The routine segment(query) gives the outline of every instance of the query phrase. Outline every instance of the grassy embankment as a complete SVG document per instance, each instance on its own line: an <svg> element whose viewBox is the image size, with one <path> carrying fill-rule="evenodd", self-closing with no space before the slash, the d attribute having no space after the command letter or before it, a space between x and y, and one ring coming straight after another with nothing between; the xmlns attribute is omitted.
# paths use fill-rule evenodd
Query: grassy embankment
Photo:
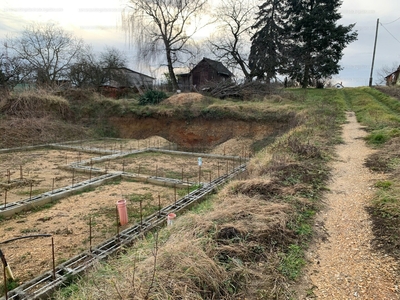
<svg viewBox="0 0 400 300"><path fill-rule="evenodd" d="M313 236L313 216L322 206L321 199L330 174L328 164L333 155L333 146L340 142L340 125L344 120L345 101L343 92L336 90L295 90L254 102L242 102L207 99L201 104L188 105L178 117L204 114L218 118L234 115L242 119L257 117L262 119L273 116L278 119L285 119L290 125L287 132L259 151L249 162L246 179L233 181L190 212L180 216L173 227L164 228L145 237L141 241L106 263L99 263L94 270L57 294L56 299L229 299L239 298L260 299L286 299L294 295L288 284L298 278L305 263L304 252ZM177 108L161 106L139 109L158 114L165 113L171 114Z"/></svg>
<svg viewBox="0 0 400 300"><path fill-rule="evenodd" d="M384 251L398 260L400 259L400 236L399 232L400 224L400 146L400 100L389 96L377 90L368 88L361 88L357 89L349 90L345 92L348 103L355 112L358 120L361 124L365 126L368 132L367 141L371 146L377 149L377 152L367 159L366 164L372 171L387 173L387 180L375 183L375 185L378 190L376 196L368 210L373 220L373 228L375 236L374 246Z"/></svg>

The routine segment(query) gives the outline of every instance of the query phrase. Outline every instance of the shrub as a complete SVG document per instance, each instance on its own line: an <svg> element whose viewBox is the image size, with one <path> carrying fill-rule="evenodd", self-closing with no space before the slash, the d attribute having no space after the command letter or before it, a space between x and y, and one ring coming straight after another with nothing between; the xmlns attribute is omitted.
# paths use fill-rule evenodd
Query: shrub
<svg viewBox="0 0 400 300"><path fill-rule="evenodd" d="M154 105L160 103L160 102L168 97L165 92L161 91L151 90L147 90L139 99L139 104L142 105L149 105L147 104Z"/></svg>

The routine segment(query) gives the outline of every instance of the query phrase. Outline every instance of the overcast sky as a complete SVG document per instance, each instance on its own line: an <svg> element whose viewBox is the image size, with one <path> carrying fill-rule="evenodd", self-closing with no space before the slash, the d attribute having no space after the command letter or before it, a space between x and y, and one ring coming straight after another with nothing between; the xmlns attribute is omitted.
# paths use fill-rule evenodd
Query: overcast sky
<svg viewBox="0 0 400 300"><path fill-rule="evenodd" d="M44 22L51 21L59 23L65 30L72 31L75 36L83 38L86 43L92 44L95 50L100 51L106 46L115 47L127 53L130 60L130 67L140 72L149 73L150 69L146 70L134 62L133 51L128 42L125 34L121 27L121 12L124 6L125 0L73 0L67 1L45 0L2 0L0 4L0 40L4 39L8 35L17 35L25 25L31 22ZM342 15L341 24L347 25L351 23L356 23L355 28L358 32L358 40L349 45L344 51L344 55L340 64L343 68L339 75L334 76L333 83L341 82L346 86L364 86L368 85L371 70L376 24L378 17L380 22L373 77L374 85L380 81L379 74L384 67L391 69L400 64L400 8L400 0L344 0L340 11Z"/></svg>

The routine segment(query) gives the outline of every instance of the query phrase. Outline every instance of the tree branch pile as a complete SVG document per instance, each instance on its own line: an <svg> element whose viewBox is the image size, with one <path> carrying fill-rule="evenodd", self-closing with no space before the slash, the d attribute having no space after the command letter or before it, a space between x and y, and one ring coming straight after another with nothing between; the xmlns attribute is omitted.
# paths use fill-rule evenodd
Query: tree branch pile
<svg viewBox="0 0 400 300"><path fill-rule="evenodd" d="M209 84L208 93L213 97L222 99L227 98L235 98L243 100L250 100L262 97L266 95L275 93L279 87L274 84L266 84L259 81L246 82L242 84L238 84L234 82L227 82L213 83Z"/></svg>

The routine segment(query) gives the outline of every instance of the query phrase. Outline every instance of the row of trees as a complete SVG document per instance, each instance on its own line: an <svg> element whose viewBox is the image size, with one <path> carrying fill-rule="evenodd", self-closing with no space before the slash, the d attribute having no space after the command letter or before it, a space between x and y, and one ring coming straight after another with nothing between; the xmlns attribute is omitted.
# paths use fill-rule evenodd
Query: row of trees
<svg viewBox="0 0 400 300"><path fill-rule="evenodd" d="M220 4L211 15L215 18L212 24L219 24L207 43L213 54L229 66L239 68L248 82L256 78L267 82L279 75L285 75L306 87L338 73L340 69L339 61L342 57L344 48L357 38L357 33L353 30L354 24L346 26L336 24L341 18L339 11L341 0L267 0L260 5L256 5L256 1L248 0L220 0ZM199 27L195 24L201 24L200 19L207 9L207 0L159 0L155 1L141 0L129 0L129 8L125 13L124 27L134 39L145 58L153 57L163 53L174 89L178 88L175 78L174 67L192 55L197 49L191 42L191 38Z"/></svg>
<svg viewBox="0 0 400 300"><path fill-rule="evenodd" d="M64 81L68 81L75 86L80 87L94 87L96 88L110 80L111 76L111 71L115 68L125 67L127 63L127 59L125 55L117 49L113 48L107 48L98 55L94 54L93 50L81 40L54 24L49 23L47 24L34 24L27 27L23 30L20 36L8 38L4 41L4 47L0 59L0 87L11 89L19 83L24 82L33 82L40 85L47 86L53 86L59 84Z"/></svg>
<svg viewBox="0 0 400 300"><path fill-rule="evenodd" d="M179 89L175 72L176 67L187 65L188 61L199 52L194 42L193 35L201 28L212 23L215 28L207 43L214 56L230 66L240 69L247 82L256 79L268 82L280 75L284 75L306 87L338 73L340 69L339 61L342 57L344 48L357 38L357 33L353 31L354 24L346 26L337 24L341 17L339 11L341 0L266 0L260 5L256 5L256 0L220 0L220 5L211 13L207 11L207 0L130 0L123 19L124 29L136 43L136 48L141 55L140 59L149 63L155 58L163 57L161 64L167 67L169 79L174 90ZM7 39L4 44L4 50L0 58L0 86L12 86L23 80L32 80L45 85L53 85L61 79L67 79L78 87L96 87L110 80L110 69L126 66L127 60L117 49L108 49L100 55L94 55L88 46L81 40L53 24L37 25L26 27L20 36ZM209 22L204 22L205 15L210 17Z"/></svg>

